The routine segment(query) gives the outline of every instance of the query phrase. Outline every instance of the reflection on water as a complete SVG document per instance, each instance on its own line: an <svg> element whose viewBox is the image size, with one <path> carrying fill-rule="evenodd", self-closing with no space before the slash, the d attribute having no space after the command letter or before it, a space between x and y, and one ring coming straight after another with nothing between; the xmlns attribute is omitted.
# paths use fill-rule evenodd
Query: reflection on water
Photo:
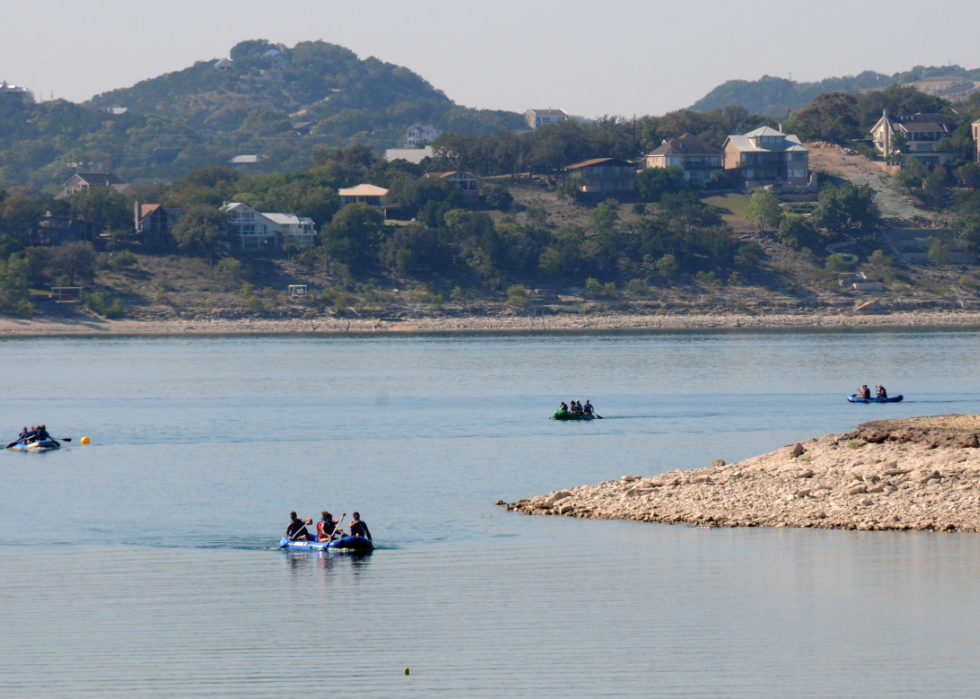
<svg viewBox="0 0 980 699"><path fill-rule="evenodd" d="M579 484L737 460L810 436L851 429L856 422L928 412L977 412L980 386L976 333L831 333L827 332L366 339L260 338L0 342L0 431L11 432L31 415L69 436L90 435L94 444L42 455L0 453L0 696L74 697L259 697L352 692L368 696L447 697L705 697L973 697L978 671L980 537L960 534L702 529L513 515L492 504ZM291 509L304 516L360 510L380 546L371 556L276 549ZM559 399L590 397L605 420L558 424L547 419ZM885 383L906 404L851 406L843 398L861 383ZM40 361L49 380L40 385L32 379Z"/></svg>

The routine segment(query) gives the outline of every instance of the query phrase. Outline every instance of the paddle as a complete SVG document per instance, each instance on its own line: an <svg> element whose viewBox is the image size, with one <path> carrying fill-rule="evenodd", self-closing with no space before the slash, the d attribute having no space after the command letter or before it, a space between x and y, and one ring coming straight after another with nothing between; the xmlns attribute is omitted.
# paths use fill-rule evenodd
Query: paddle
<svg viewBox="0 0 980 699"><path fill-rule="evenodd" d="M289 535L288 538L291 541L296 541L299 535L304 534L309 535L305 528L308 525L313 525L312 517L308 522L305 520L299 520L303 526L299 529L292 535Z"/></svg>

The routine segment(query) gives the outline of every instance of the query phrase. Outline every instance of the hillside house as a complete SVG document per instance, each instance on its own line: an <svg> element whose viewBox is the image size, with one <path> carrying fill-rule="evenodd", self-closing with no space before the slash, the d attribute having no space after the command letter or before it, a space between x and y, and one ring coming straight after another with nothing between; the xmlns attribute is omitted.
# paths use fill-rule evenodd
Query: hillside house
<svg viewBox="0 0 980 699"><path fill-rule="evenodd" d="M645 163L647 168L681 167L684 171L685 181L691 183L703 183L712 179L715 173L724 168L724 151L686 132L680 137L663 141L662 145L645 156Z"/></svg>
<svg viewBox="0 0 980 699"><path fill-rule="evenodd" d="M316 240L315 222L309 217L300 217L294 214L270 213L264 213L261 215L280 226L281 241L288 242L290 247L310 246L315 244Z"/></svg>
<svg viewBox="0 0 980 699"><path fill-rule="evenodd" d="M881 118L870 131L875 145L887 158L894 154L895 149L892 144L894 135L899 134L907 141L908 147L901 152L904 157L913 157L925 164L939 164L954 158L954 154L940 151L940 141L949 138L951 131L942 114L936 113L920 113L904 116L890 116L885 109Z"/></svg>
<svg viewBox="0 0 980 699"><path fill-rule="evenodd" d="M600 158L585 161L567 166L563 170L563 179L579 178L583 180L581 187L582 193L601 195L609 193L632 193L635 189L635 183L636 169L634 164L628 161L612 158Z"/></svg>
<svg viewBox="0 0 980 699"><path fill-rule="evenodd" d="M526 116L526 120L528 124L533 130L541 126L566 121L569 119L569 115L563 109L532 109L527 110Z"/></svg>
<svg viewBox="0 0 980 699"><path fill-rule="evenodd" d="M228 70L233 64L232 60L227 58L222 58L214 63L214 67L215 69L223 72Z"/></svg>
<svg viewBox="0 0 980 699"><path fill-rule="evenodd" d="M796 135L784 134L781 125L779 130L768 127L762 127L743 135L729 135L723 145L725 171L738 185L748 189L771 185L807 186L809 182L808 149L803 146Z"/></svg>
<svg viewBox="0 0 980 699"><path fill-rule="evenodd" d="M243 203L228 202L221 209L229 214L229 229L237 239L242 250L255 252L276 250L281 247L281 226L277 223Z"/></svg>
<svg viewBox="0 0 980 699"><path fill-rule="evenodd" d="M339 190L340 203L342 207L352 203L365 203L375 207L384 208L387 206L387 198L388 190L384 188L368 184L360 184L351 188L344 188Z"/></svg>
<svg viewBox="0 0 980 699"><path fill-rule="evenodd" d="M478 203L480 196L480 184L478 178L470 172L460 171L452 171L448 172L429 172L424 175L425 178L435 179L439 179L447 182L461 190L465 202L471 204Z"/></svg>
<svg viewBox="0 0 980 699"><path fill-rule="evenodd" d="M95 242L102 231L102 224L73 217L52 215L50 211L38 218L37 223L33 230L29 231L26 238L21 237L21 242L26 245L52 246L70 242L83 241Z"/></svg>
<svg viewBox="0 0 980 699"><path fill-rule="evenodd" d="M413 148L419 146L425 143L434 141L439 132L433 125L418 125L410 128L406 133L406 147Z"/></svg>
<svg viewBox="0 0 980 699"><path fill-rule="evenodd" d="M181 216L181 208L165 208L158 204L146 204L136 201L134 205L134 217L135 231L137 238L144 247L171 247L175 242L171 231Z"/></svg>
<svg viewBox="0 0 980 699"><path fill-rule="evenodd" d="M11 85L4 81L0 85L0 94L18 95L28 97L32 100L34 99L34 93L29 89L23 86Z"/></svg>
<svg viewBox="0 0 980 699"><path fill-rule="evenodd" d="M128 197L135 197L136 189L130 184L122 182L119 178L110 173L76 173L64 185L64 189L53 198L58 199L65 199L80 191L93 187L111 187L116 191Z"/></svg>
<svg viewBox="0 0 980 699"><path fill-rule="evenodd" d="M976 150L976 160L980 163L980 119L971 124L973 138Z"/></svg>

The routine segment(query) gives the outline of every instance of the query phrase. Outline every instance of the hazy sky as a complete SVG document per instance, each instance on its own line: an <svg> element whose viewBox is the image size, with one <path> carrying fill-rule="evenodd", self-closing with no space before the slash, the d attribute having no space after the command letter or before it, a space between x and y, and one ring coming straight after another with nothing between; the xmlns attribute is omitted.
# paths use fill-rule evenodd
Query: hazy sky
<svg viewBox="0 0 980 699"><path fill-rule="evenodd" d="M461 105L524 111L529 107L560 107L582 116L658 114L690 105L718 84L728 79L755 79L767 74L808 81L870 69L889 74L915 66L957 63L969 68L980 67L980 4L975 0L823 0L660 2L648 0L495 0L479 3L468 0L357 1L313 0L92 0L83 3L49 0L7 3L0 29L0 79L28 86L36 92L83 102L92 95L192 65L193 61L223 57L238 40L260 38L287 45L317 39L346 46L363 58L369 56L409 67Z"/></svg>

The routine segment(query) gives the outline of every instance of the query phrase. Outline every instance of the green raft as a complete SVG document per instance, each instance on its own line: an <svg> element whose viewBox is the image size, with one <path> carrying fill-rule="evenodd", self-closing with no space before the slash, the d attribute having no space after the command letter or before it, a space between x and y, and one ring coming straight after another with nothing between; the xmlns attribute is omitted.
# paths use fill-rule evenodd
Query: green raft
<svg viewBox="0 0 980 699"><path fill-rule="evenodd" d="M551 419L558 420L591 420L595 418L594 414L587 414L573 413L567 410L557 410L552 414Z"/></svg>

